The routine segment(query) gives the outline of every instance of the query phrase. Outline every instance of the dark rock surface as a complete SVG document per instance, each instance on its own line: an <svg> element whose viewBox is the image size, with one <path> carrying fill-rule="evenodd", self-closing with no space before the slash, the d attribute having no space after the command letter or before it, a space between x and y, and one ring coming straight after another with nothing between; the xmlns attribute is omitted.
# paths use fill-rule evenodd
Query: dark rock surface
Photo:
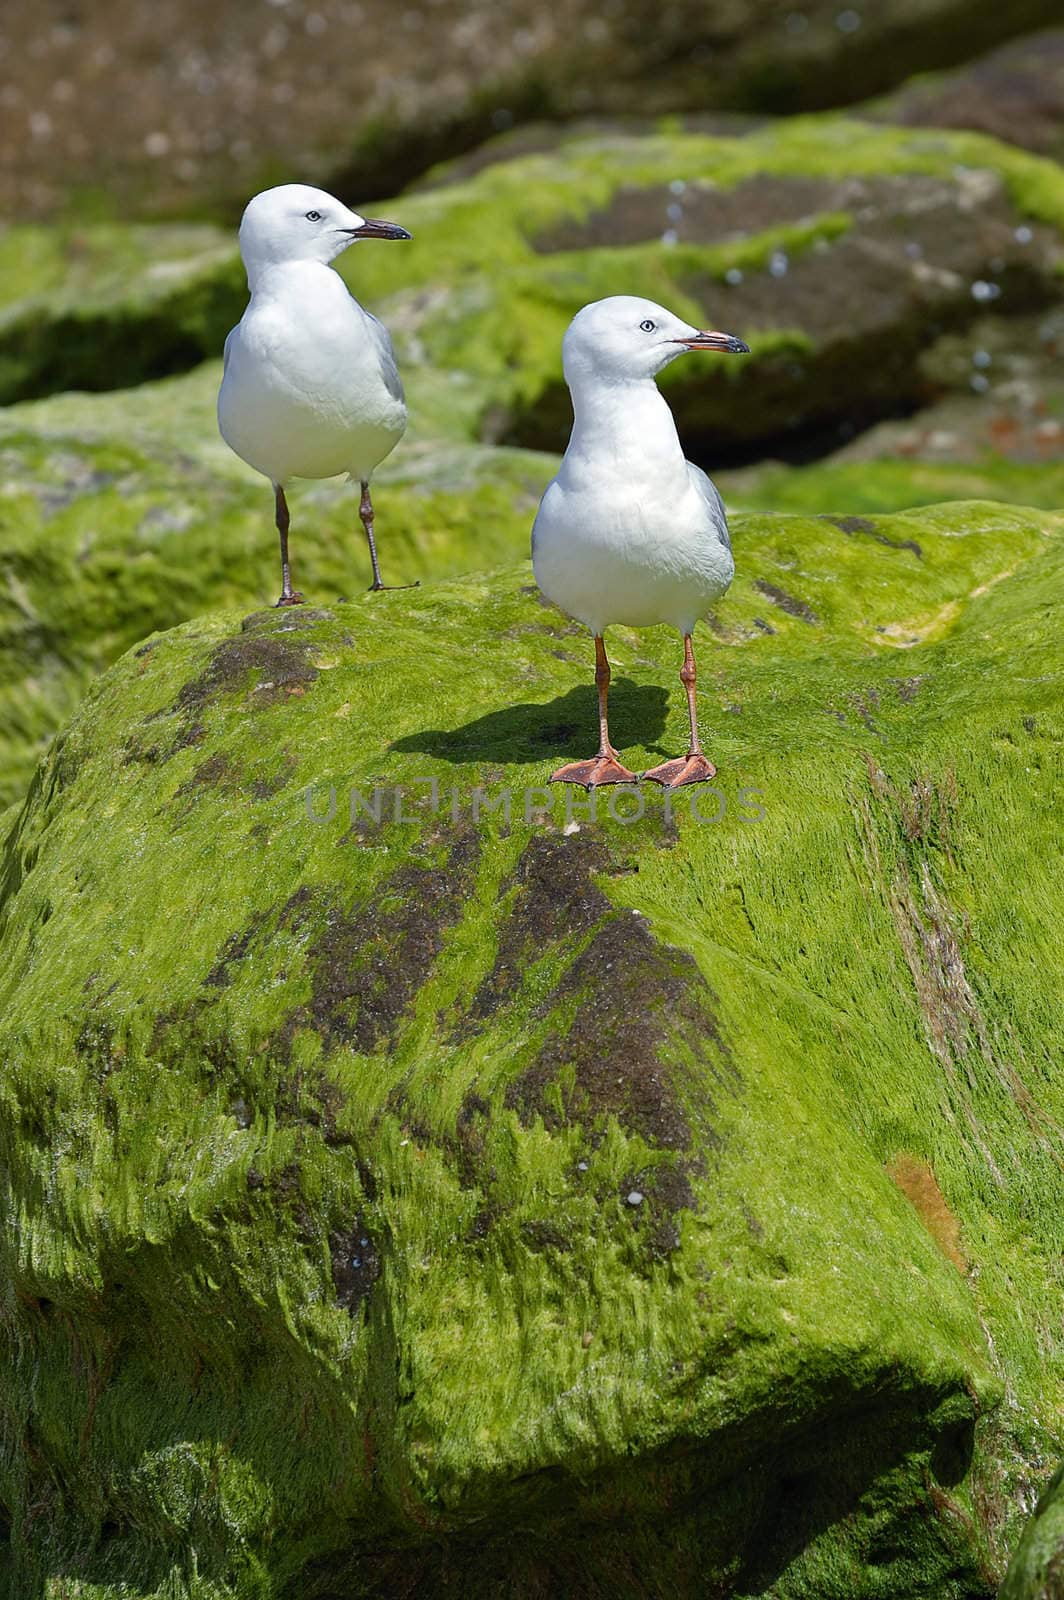
<svg viewBox="0 0 1064 1600"><path fill-rule="evenodd" d="M1022 32L1058 20L1055 0L891 0L890 5L842 5L839 0L745 0L678 0L665 8L637 0L570 0L551 8L538 1L411 0L398 7L376 0L245 0L223 8L204 0L171 6L124 0L89 6L82 0L9 0L0 23L0 103L8 128L0 160L0 213L45 216L71 206L81 214L230 214L266 183L298 178L334 183L352 200L392 194L435 161L478 144L486 135L532 118L728 109L781 112L848 104L895 86L914 72L951 66Z"/></svg>
<svg viewBox="0 0 1064 1600"><path fill-rule="evenodd" d="M915 78L875 108L873 115L908 125L978 129L1059 161L1064 159L1064 29L1054 29L1017 39L971 63L947 73Z"/></svg>

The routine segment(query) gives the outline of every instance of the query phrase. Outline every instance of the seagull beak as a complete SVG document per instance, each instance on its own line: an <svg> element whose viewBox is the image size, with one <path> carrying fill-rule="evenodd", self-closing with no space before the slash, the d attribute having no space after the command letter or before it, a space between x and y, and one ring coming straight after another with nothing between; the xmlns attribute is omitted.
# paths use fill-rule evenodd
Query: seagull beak
<svg viewBox="0 0 1064 1600"><path fill-rule="evenodd" d="M710 330L700 330L693 335L672 341L681 344L689 351L700 350L718 351L733 354L743 354L750 353L750 349L746 342L737 337L723 332Z"/></svg>
<svg viewBox="0 0 1064 1600"><path fill-rule="evenodd" d="M345 229L339 230L351 235L352 239L372 238L394 240L409 240L412 236L408 231L397 225L387 221L371 219L365 219L359 228Z"/></svg>

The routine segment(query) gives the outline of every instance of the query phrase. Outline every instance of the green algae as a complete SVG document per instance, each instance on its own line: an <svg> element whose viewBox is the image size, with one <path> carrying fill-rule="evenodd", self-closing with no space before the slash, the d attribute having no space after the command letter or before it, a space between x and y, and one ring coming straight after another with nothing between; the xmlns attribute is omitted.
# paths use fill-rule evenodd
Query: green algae
<svg viewBox="0 0 1064 1600"><path fill-rule="evenodd" d="M93 435L51 432L47 417L33 416L36 432L5 430L0 438L0 732L0 802L22 795L39 754L99 671L151 630L168 628L210 605L269 605L280 586L270 487L240 466L217 471L220 454L208 389L196 374L190 406L196 412L188 429L175 385L161 385L157 413L146 396L142 419L126 424L138 407L134 397L106 397ZM511 560L527 547L528 526L548 472L536 474L520 456L450 449L443 471L436 452L421 450L409 464L410 481L375 488L378 537L387 580L400 583L469 570L488 560ZM298 486L291 492L293 571L310 599L332 599L368 587L368 561L354 494L340 483ZM52 401L62 425L81 419L85 400Z"/></svg>
<svg viewBox="0 0 1064 1600"><path fill-rule="evenodd" d="M828 459L798 468L769 463L735 472L722 471L715 476L727 502L745 509L813 514L834 510L841 514L884 513L952 500L987 499L1053 509L1064 505L1064 466L1054 461L1034 463L1015 461L988 454L969 462L939 462L913 458L889 458L853 460Z"/></svg>
<svg viewBox="0 0 1064 1600"><path fill-rule="evenodd" d="M246 302L246 279L229 235L205 225L142 225L92 224L78 228L12 227L0 232L0 399L5 403L65 389L112 390L186 368L216 353Z"/></svg>
<svg viewBox="0 0 1064 1600"><path fill-rule="evenodd" d="M655 793L631 826L586 799L541 788L555 760L584 752L595 720L587 643L535 599L527 567L298 613L218 614L151 638L101 678L42 764L3 857L5 1330L0 1499L10 1517L13 1579L28 1593L231 1595L535 1592L772 1594L782 1597L989 1597L1017 1532L1020 1500L1061 1445L1060 1255L1060 970L1054 956L1053 800L1060 780L1060 518L976 503L890 517L737 517L738 580L699 647L701 708L725 811L704 824ZM637 769L684 746L676 639L612 629L614 739ZM920 1194L889 1176L900 1155L932 1171L968 1270L945 1253ZM473 811L476 786L512 811Z"/></svg>

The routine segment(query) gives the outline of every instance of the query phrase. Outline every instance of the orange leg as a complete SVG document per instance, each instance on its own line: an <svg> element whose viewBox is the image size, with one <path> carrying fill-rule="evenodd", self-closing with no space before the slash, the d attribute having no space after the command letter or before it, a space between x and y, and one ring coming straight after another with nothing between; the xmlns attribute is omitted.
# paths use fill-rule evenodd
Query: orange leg
<svg viewBox="0 0 1064 1600"><path fill-rule="evenodd" d="M691 634L684 634L684 662L679 674L687 695L690 724L690 742L687 756L663 763L643 774L644 778L671 788L712 779L716 774L716 768L702 752L697 725L696 698L696 669Z"/></svg>
<svg viewBox="0 0 1064 1600"><path fill-rule="evenodd" d="M638 782L636 775L621 764L618 753L610 743L608 729L608 689L611 673L602 635L595 635L596 666L595 680L598 693L600 738L598 754L590 760L563 765L551 775L551 782L573 783L589 789L606 784L625 784Z"/></svg>

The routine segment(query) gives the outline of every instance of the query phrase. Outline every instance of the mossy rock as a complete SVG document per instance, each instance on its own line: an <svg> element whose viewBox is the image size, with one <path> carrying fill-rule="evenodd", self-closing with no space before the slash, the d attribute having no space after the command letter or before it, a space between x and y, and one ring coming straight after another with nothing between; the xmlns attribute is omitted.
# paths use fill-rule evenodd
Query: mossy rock
<svg viewBox="0 0 1064 1600"><path fill-rule="evenodd" d="M1064 1595L1064 1468L1060 1468L1039 1501L1032 1519L1010 1564L1006 1578L999 1595L999 1600L1061 1600Z"/></svg>
<svg viewBox="0 0 1064 1600"><path fill-rule="evenodd" d="M269 604L277 595L278 567L270 488L228 450L218 435L213 411L221 364L214 361L180 377L108 394L68 394L10 408L0 422L0 712L0 805L20 799L49 740L69 719L92 678L151 630L168 628L216 605L250 608ZM424 583L524 557L536 502L556 466L555 456L468 443L478 387L473 380L415 363L408 376L410 431L381 470L375 488L382 556L388 581ZM981 456L967 463L912 460L886 438L886 460L831 460L796 469L774 464L718 475L730 507L864 515L949 498L996 497L1052 507L1064 505L1064 468ZM339 482L294 485L292 550L298 582L313 604L357 593L368 581L367 555L351 491Z"/></svg>
<svg viewBox="0 0 1064 1600"><path fill-rule="evenodd" d="M798 119L731 139L680 133L573 139L548 153L505 160L453 185L405 198L402 209L416 237L399 270L416 282L384 299L383 312L414 355L477 374L486 389L479 430L487 437L553 450L564 446L570 412L556 352L567 321L584 301L614 292L637 292L749 339L752 356L676 363L662 382L693 455L710 468L739 457L818 454L879 418L915 410L957 382L967 393L970 374L943 374L930 358L936 343L973 327L991 306L1003 319L1060 302L1064 179L1055 165L978 136L893 130L822 117ZM380 257L359 264L365 286L387 294Z"/></svg>
<svg viewBox="0 0 1064 1600"><path fill-rule="evenodd" d="M579 1594L776 1596L780 1600L989 1600L1017 1534L1017 1503L1064 1444L1059 1282L1062 976L1053 941L1061 910L1053 844L1062 750L1060 517L972 504L892 518L736 518L737 583L700 641L702 716L720 780L668 807L664 796L568 796L543 787L553 761L586 753L595 729L588 640L539 602L526 567L296 612L217 613L145 640L99 681L44 761L5 845L0 916L0 1164L4 1185L0 1502L9 1521L9 1593L27 1597ZM613 737L636 769L684 746L676 638L614 629Z"/></svg>
<svg viewBox="0 0 1064 1600"><path fill-rule="evenodd" d="M246 280L231 234L207 225L155 225L90 224L57 228L13 226L0 232L0 404L68 389L101 390L118 389L190 367L218 353L230 327L239 319L247 299Z"/></svg>
<svg viewBox="0 0 1064 1600"><path fill-rule="evenodd" d="M246 608L271 604L280 590L279 562L270 487L228 451L217 435L213 405L221 368L215 364L181 379L107 396L71 396L8 412L0 436L0 806L22 796L44 746L71 715L91 679L149 631L168 628L216 605ZM486 450L455 441L423 440L400 448L403 473L375 486L379 544L387 582L414 583L517 559L526 552L534 508L550 473L550 464L517 451ZM362 592L370 581L369 562L354 493L339 481L296 485L291 492L293 569L308 597L326 600Z"/></svg>
<svg viewBox="0 0 1064 1600"><path fill-rule="evenodd" d="M686 359L663 379L690 449L706 465L767 454L820 454L848 431L924 404L952 383L926 357L938 339L964 332L989 308L1004 318L1056 304L1064 293L1064 174L1053 164L982 136L879 127L822 116L796 119L733 138L672 131L567 139L549 153L505 159L469 177L384 204L415 236L403 246L358 246L342 259L354 288L394 329L406 375L431 396L435 424L446 432L459 420L467 438L554 450L565 445L570 407L560 369L559 344L568 320L585 301L614 292L645 293L699 322L723 323L751 340L751 358ZM231 247L211 266L189 265L145 290L131 263L127 296L109 290L96 307L67 284L9 314L6 340L0 328L0 393L10 398L70 387L118 387L216 352L243 303L243 276ZM130 259L148 249L143 231L134 233ZM121 231L105 234L117 256L124 253Z"/></svg>

